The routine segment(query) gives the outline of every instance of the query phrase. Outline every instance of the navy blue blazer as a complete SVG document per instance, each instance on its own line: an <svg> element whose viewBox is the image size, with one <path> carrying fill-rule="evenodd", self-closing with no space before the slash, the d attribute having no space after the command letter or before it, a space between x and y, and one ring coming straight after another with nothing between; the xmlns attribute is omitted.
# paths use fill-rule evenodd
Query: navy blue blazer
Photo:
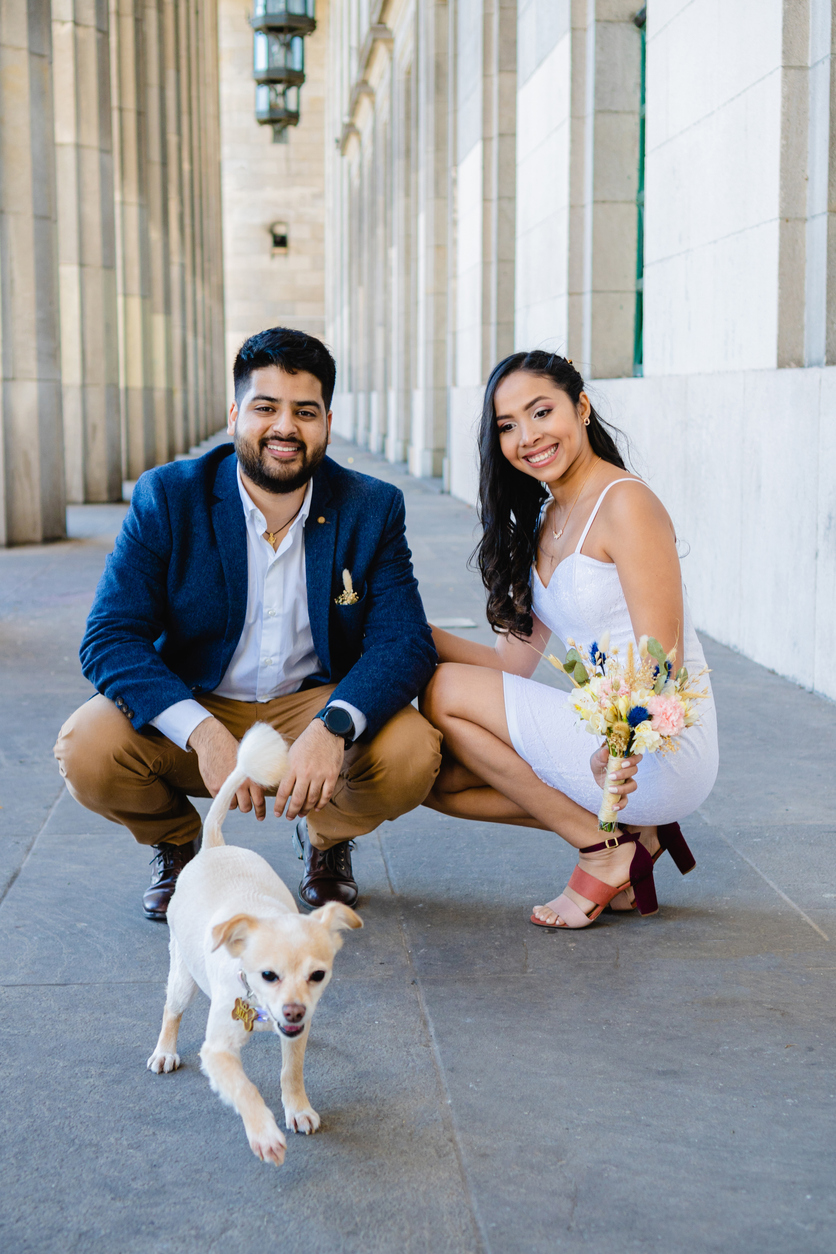
<svg viewBox="0 0 836 1254"><path fill-rule="evenodd" d="M212 691L221 682L243 630L247 598L246 522L236 479L237 458L228 443L197 459L174 462L144 473L135 486L130 509L98 586L80 652L83 674L123 711L138 731L173 703ZM394 485L345 469L327 457L314 474L311 506L305 529L306 585L313 644L322 667L303 686L337 683L335 695L362 710L368 720L367 735L372 735L393 715L411 701L432 675L437 659L406 544L404 497ZM349 569L359 601L351 606L337 605L344 569Z"/></svg>

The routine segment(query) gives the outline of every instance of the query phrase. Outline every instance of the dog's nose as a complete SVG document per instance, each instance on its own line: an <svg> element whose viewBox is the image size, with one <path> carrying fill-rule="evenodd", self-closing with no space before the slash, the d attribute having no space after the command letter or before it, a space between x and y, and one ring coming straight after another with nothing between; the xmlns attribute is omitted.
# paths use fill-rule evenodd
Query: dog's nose
<svg viewBox="0 0 836 1254"><path fill-rule="evenodd" d="M300 1022L304 1017L306 1008L302 1005L298 1003L289 1003L282 1006L282 1012L288 1023L295 1024Z"/></svg>

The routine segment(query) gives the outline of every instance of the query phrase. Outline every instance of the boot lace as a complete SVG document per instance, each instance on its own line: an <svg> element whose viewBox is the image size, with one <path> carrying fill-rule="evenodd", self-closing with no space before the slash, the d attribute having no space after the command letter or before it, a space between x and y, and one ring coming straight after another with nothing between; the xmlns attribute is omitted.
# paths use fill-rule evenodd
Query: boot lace
<svg viewBox="0 0 836 1254"><path fill-rule="evenodd" d="M347 841L334 846L321 853L322 863L331 873L346 877L350 877L352 872L350 854L354 847L354 841Z"/></svg>

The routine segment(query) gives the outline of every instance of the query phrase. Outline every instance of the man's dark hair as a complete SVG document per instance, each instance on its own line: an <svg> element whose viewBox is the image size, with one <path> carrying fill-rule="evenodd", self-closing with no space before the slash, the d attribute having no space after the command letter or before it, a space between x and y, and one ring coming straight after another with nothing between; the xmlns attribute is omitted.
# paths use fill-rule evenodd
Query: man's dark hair
<svg viewBox="0 0 836 1254"><path fill-rule="evenodd" d="M294 329L275 327L260 332L248 338L238 352L232 369L236 402L243 393L253 372L258 369L273 365L291 375L303 371L309 373L320 381L326 412L330 407L336 378L336 363L325 345L315 337Z"/></svg>

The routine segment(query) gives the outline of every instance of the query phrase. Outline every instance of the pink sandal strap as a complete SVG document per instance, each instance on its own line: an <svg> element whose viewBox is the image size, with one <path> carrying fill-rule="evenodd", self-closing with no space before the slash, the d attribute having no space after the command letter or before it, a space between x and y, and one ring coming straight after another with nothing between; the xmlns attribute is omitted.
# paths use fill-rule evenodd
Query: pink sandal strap
<svg viewBox="0 0 836 1254"><path fill-rule="evenodd" d="M623 889L624 885L614 887L587 873L580 866L576 866L567 885L584 897L603 907L608 904L617 893Z"/></svg>
<svg viewBox="0 0 836 1254"><path fill-rule="evenodd" d="M546 907L559 915L566 927L576 929L588 926L591 921L578 905L562 893L559 897L550 902L546 903ZM557 928L560 924L548 924L534 918L533 920L543 926Z"/></svg>

